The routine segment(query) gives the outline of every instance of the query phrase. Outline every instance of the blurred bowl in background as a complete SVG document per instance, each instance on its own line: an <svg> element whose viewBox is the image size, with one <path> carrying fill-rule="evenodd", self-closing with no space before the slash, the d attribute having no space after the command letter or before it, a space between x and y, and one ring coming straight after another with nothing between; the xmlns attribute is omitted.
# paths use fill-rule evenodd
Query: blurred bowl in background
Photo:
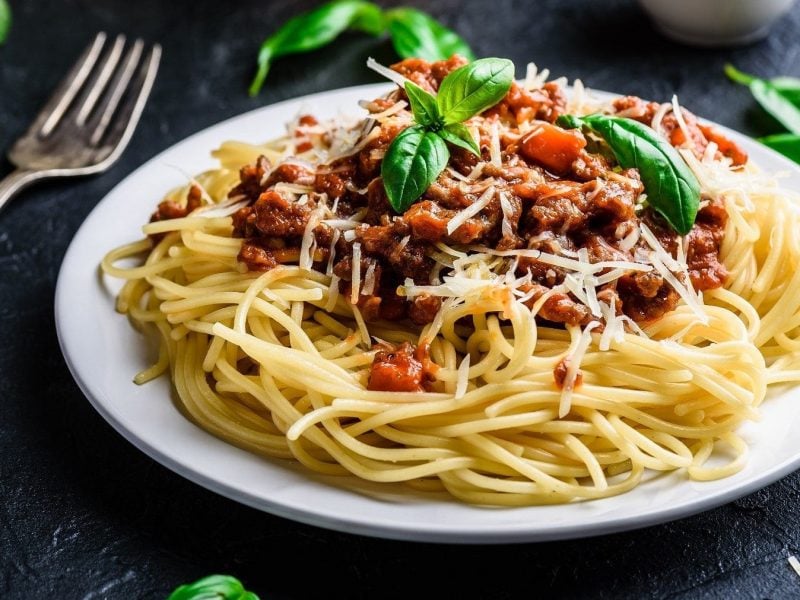
<svg viewBox="0 0 800 600"><path fill-rule="evenodd" d="M640 4L652 19L659 30L672 39L688 44L704 46L722 46L748 44L766 36L771 24L790 9L796 0L639 0Z"/></svg>

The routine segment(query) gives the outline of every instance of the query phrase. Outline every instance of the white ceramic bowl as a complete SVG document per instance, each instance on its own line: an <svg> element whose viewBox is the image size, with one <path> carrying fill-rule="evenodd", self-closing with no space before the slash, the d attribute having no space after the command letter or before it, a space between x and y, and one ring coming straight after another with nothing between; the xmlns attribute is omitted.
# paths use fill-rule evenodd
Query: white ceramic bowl
<svg viewBox="0 0 800 600"><path fill-rule="evenodd" d="M653 20L655 24L665 35L678 41L695 45L710 46L719 46L745 44L758 40L767 34L771 24L790 9L796 0L639 0L640 4Z"/></svg>

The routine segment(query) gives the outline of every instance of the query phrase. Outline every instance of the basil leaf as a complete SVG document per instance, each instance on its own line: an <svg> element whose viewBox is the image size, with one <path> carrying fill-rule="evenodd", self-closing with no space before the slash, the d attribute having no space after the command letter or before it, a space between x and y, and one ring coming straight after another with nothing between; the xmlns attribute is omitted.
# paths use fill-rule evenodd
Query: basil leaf
<svg viewBox="0 0 800 600"><path fill-rule="evenodd" d="M445 27L424 12L411 8L398 8L387 11L386 16L389 31L393 45L398 55L404 58L416 57L429 61L444 60L455 54L461 55L471 60L475 58L468 44L453 31Z"/></svg>
<svg viewBox="0 0 800 600"><path fill-rule="evenodd" d="M381 9L373 3L360 0L340 0L325 4L313 10L299 15L289 20L276 32L262 43L258 57L258 69L249 89L251 97L259 92L268 73L272 60L285 55L310 51L329 43L349 27L377 35L384 31L385 23Z"/></svg>
<svg viewBox="0 0 800 600"><path fill-rule="evenodd" d="M567 129L574 129L581 128L585 123L584 119L581 118L574 115L566 114L558 117L556 124Z"/></svg>
<svg viewBox="0 0 800 600"><path fill-rule="evenodd" d="M0 0L0 44L4 43L6 39L12 23L12 19L10 7L6 0Z"/></svg>
<svg viewBox="0 0 800 600"><path fill-rule="evenodd" d="M784 133L758 138L759 142L779 152L795 162L800 163L800 135L789 133Z"/></svg>
<svg viewBox="0 0 800 600"><path fill-rule="evenodd" d="M744 85L748 85L757 78L749 74L743 72L739 70L731 64L727 63L724 67L724 71L726 75L730 79L734 82Z"/></svg>
<svg viewBox="0 0 800 600"><path fill-rule="evenodd" d="M800 78L788 77L777 77L768 81L777 89L780 90L783 95L794 105L800 107Z"/></svg>
<svg viewBox="0 0 800 600"><path fill-rule="evenodd" d="M479 146L468 128L464 124L450 124L438 131L438 135L447 142L471 152L479 157L481 156Z"/></svg>
<svg viewBox="0 0 800 600"><path fill-rule="evenodd" d="M408 96L415 121L419 124L427 127L440 128L442 124L436 101L436 97L426 91L411 81L405 82L405 90Z"/></svg>
<svg viewBox="0 0 800 600"><path fill-rule="evenodd" d="M438 106L446 124L460 123L492 106L501 100L509 90L514 77L514 65L509 59L487 58L478 60L453 71L443 79L437 97Z"/></svg>
<svg viewBox="0 0 800 600"><path fill-rule="evenodd" d="M170 595L166 600L260 600L255 593L247 591L239 580L233 577L225 575L212 575L198 580L192 583L179 586Z"/></svg>
<svg viewBox="0 0 800 600"><path fill-rule="evenodd" d="M675 149L665 140L649 127L631 119L598 114L580 118L573 116L558 117L557 124L571 129L577 124L582 124L601 136L610 147L620 165L624 168L637 168L644 184L649 203L681 236L689 233L695 221L700 202L700 186L695 176Z"/></svg>
<svg viewBox="0 0 800 600"><path fill-rule="evenodd" d="M762 107L792 133L800 134L800 79L788 77L781 77L770 80L764 80L740 71L728 63L724 68L726 75L733 81L749 87L753 96Z"/></svg>
<svg viewBox="0 0 800 600"><path fill-rule="evenodd" d="M776 88L796 106L800 106L800 78L782 76L768 80L769 84ZM725 74L734 82L749 86L754 81L759 78L736 69L733 65L726 64L724 68Z"/></svg>
<svg viewBox="0 0 800 600"><path fill-rule="evenodd" d="M425 192L446 166L449 159L449 151L445 142L436 133L426 130L420 126L413 126L404 130L393 140L383 159L381 173L389 202L396 212L402 213Z"/></svg>
<svg viewBox="0 0 800 600"><path fill-rule="evenodd" d="M783 92L768 82L763 80L758 79L750 83L750 91L761 106L791 132L795 134L800 134L800 106L797 106L790 101Z"/></svg>

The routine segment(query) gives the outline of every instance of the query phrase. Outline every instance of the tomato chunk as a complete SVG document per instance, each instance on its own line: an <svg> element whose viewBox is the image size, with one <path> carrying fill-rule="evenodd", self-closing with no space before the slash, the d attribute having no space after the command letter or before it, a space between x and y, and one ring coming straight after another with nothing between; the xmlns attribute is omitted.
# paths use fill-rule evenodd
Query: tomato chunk
<svg viewBox="0 0 800 600"><path fill-rule="evenodd" d="M720 153L732 159L734 166L745 164L748 160L748 154L737 144L712 127L704 125L699 125L700 130L709 142L716 142Z"/></svg>
<svg viewBox="0 0 800 600"><path fill-rule="evenodd" d="M377 352L374 357L369 376L368 389L375 391L402 392L415 392L424 391L423 378L425 374L422 362L415 355L414 348L409 342L405 342L397 348L388 348Z"/></svg>
<svg viewBox="0 0 800 600"><path fill-rule="evenodd" d="M524 136L520 143L520 153L526 158L543 166L554 173L566 173L587 143L585 138L579 130L569 130L544 122L536 122L532 131Z"/></svg>

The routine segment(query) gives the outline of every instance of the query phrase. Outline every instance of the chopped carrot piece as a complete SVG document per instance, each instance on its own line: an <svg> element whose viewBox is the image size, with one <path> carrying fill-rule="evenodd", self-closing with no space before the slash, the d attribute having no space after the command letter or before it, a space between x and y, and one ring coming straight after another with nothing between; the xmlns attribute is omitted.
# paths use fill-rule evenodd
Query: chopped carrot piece
<svg viewBox="0 0 800 600"><path fill-rule="evenodd" d="M537 122L532 131L523 137L520 143L520 152L524 157L541 165L555 173L563 173L568 171L573 163L578 157L581 151L586 145L586 140L580 131L564 129L546 122Z"/></svg>

